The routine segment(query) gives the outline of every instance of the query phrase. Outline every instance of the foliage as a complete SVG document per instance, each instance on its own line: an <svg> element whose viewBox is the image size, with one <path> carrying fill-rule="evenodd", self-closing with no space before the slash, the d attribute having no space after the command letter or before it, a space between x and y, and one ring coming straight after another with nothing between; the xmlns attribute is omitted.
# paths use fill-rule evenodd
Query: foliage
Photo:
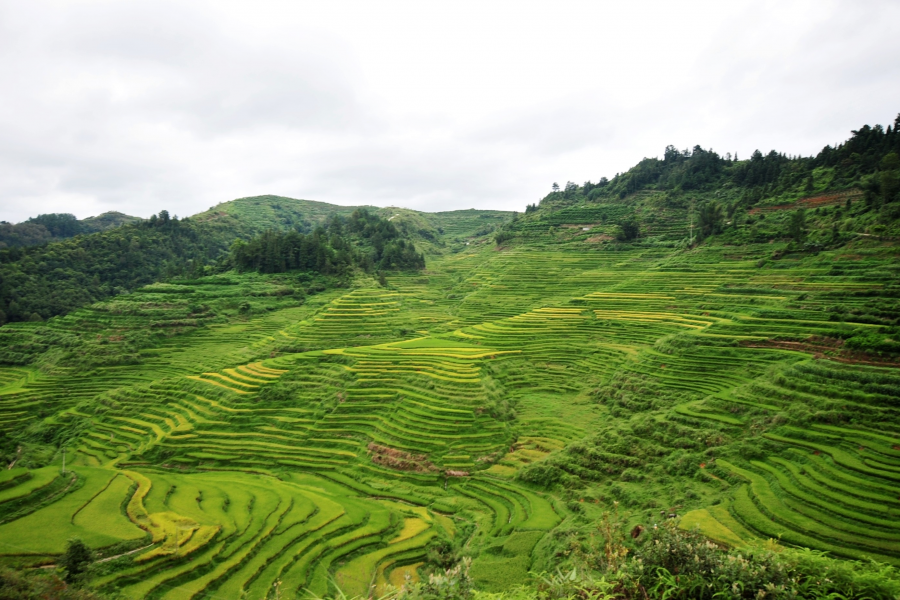
<svg viewBox="0 0 900 600"><path fill-rule="evenodd" d="M88 234L98 232L125 224L140 221L138 217L132 217L116 212L108 212L96 217L79 220L73 215L66 213L60 213L42 214L15 225L0 221L0 248L36 245L68 238L81 234Z"/></svg>
<svg viewBox="0 0 900 600"><path fill-rule="evenodd" d="M473 598L477 600L553 600L557 599L620 600L647 598L696 600L719 598L734 600L760 598L826 600L835 598L893 600L900 591L900 576L895 569L884 565L838 561L812 551L787 549L772 541L756 548L728 549L713 543L697 533L679 529L676 523L670 522L663 526L653 529L636 544L635 557L626 563L610 564L600 572L575 568L533 574L532 581L500 593L487 593L472 590L464 565L459 565L445 574L431 576L428 583L410 584L386 597L401 599L429 600ZM617 552L625 554L623 542Z"/></svg>
<svg viewBox="0 0 900 600"><path fill-rule="evenodd" d="M126 293L146 284L181 277L190 279L228 269L229 248L238 239L246 240L270 230L290 228L300 233L329 218L334 222L355 209L277 197L237 199L190 218L180 219L164 210L145 221L127 222L117 227L37 246L0 249L0 322L28 321L35 315L43 320L118 294ZM400 247L401 238L379 239L377 233L366 229L365 225L377 216L357 220L363 225L360 235L372 234L371 246L377 253L375 259L388 269L405 268L410 264L422 264L422 258L409 243ZM83 228L102 228L129 220L125 217L110 220L106 214L81 221Z"/></svg>
<svg viewBox="0 0 900 600"><path fill-rule="evenodd" d="M729 154L723 156L699 146L682 150L669 145L661 158L646 158L627 171L580 186L569 181L563 189L557 186L535 206L528 206L523 217L505 225L502 240L541 244L548 242L547 232L555 243L602 243L614 239L647 246L678 241L685 243L692 235L701 240L719 237L726 243L737 245L787 239L806 244L799 251L814 252L825 248L842 246L860 235L900 236L900 139L900 115L895 123L885 128L879 125L854 130L850 139L836 147L826 146L814 157L789 156L773 150L766 154L757 150L745 161ZM696 205L700 229L692 234L692 207ZM808 207L805 223L796 212ZM857 196L864 196L865 203L852 204Z"/></svg>
<svg viewBox="0 0 900 600"><path fill-rule="evenodd" d="M648 411L677 403L682 397L659 388L643 378L618 374L608 383L594 390L593 395L599 403L608 406L612 415L625 418L602 427L582 439L569 444L565 449L529 464L519 471L517 476L523 481L544 486L561 484L565 487L574 487L579 479L586 481L603 481L613 477L620 479L645 482L648 487L658 486L674 477L693 474L710 445L716 445L717 433L711 428L689 427L674 421L658 422L647 415Z"/></svg>
<svg viewBox="0 0 900 600"><path fill-rule="evenodd" d="M630 219L620 223L616 236L619 241L631 241L637 239L639 236L639 225L635 219Z"/></svg>
<svg viewBox="0 0 900 600"><path fill-rule="evenodd" d="M9 321L25 321L35 312L43 319L66 313L74 308L163 279L181 275L194 276L203 271L205 265L214 261L225 248L223 241L209 232L208 228L191 221L171 218L163 211L164 217L127 225L89 236L81 236L41 246L0 250L0 307Z"/></svg>
<svg viewBox="0 0 900 600"><path fill-rule="evenodd" d="M398 599L413 600L465 600L473 596L473 583L469 575L469 570L471 563L471 559L465 558L454 566L443 571L429 575L428 581L410 584L404 587L397 596Z"/></svg>
<svg viewBox="0 0 900 600"><path fill-rule="evenodd" d="M722 207L718 202L713 201L704 205L699 211L700 239L720 233L724 224L724 213Z"/></svg>
<svg viewBox="0 0 900 600"><path fill-rule="evenodd" d="M54 574L26 573L3 567L0 571L0 600L103 600L104 596L91 591L74 587L69 585Z"/></svg>
<svg viewBox="0 0 900 600"><path fill-rule="evenodd" d="M713 543L695 532L682 531L672 522L653 530L637 547L635 560L626 569L624 579L648 590L652 597L693 599L712 598L826 598L893 598L900 594L900 579L895 569L883 565L837 561L811 551L788 550L771 541L765 546L742 549L727 549Z"/></svg>
<svg viewBox="0 0 900 600"><path fill-rule="evenodd" d="M346 219L339 216L332 217L325 228L318 228L308 235L293 231L283 233L272 230L246 242L239 240L231 247L231 263L240 270L255 270L265 274L299 270L328 274L343 273L357 265L367 271L374 269L424 269L424 256L417 253L413 243L402 238L400 233L391 222L370 213L364 209L357 209Z"/></svg>
<svg viewBox="0 0 900 600"><path fill-rule="evenodd" d="M508 231L500 231L494 235L494 240L497 245L502 245L506 242L514 238L514 234Z"/></svg>
<svg viewBox="0 0 900 600"><path fill-rule="evenodd" d="M679 529L676 523L670 522L663 526L653 529L634 544L634 558L623 564L598 571L576 569L535 574L533 583L498 594L475 593L477 600L511 600L590 599L626 600L647 598L697 600L719 598L734 600L760 598L827 600L836 598L893 600L900 592L900 575L895 568L873 563L838 561L813 551L787 549L771 540L763 546L738 549L723 548L696 533Z"/></svg>
<svg viewBox="0 0 900 600"><path fill-rule="evenodd" d="M82 584L86 579L93 561L93 552L80 539L74 538L68 541L66 549L59 562L59 566L64 572L64 579L71 584Z"/></svg>
<svg viewBox="0 0 900 600"><path fill-rule="evenodd" d="M851 337L844 342L845 347L855 350L866 352L892 354L900 354L900 343L894 339L895 334L873 333L862 334Z"/></svg>
<svg viewBox="0 0 900 600"><path fill-rule="evenodd" d="M789 225L788 235L796 241L802 242L806 234L806 217L804 209L800 209L793 212L790 218Z"/></svg>

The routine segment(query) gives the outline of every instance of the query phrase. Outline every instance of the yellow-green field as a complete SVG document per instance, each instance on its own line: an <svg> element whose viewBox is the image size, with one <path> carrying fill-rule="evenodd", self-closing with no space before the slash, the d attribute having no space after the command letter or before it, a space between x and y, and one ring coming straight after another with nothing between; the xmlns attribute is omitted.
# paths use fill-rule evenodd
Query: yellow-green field
<svg viewBox="0 0 900 600"><path fill-rule="evenodd" d="M501 590L551 566L569 531L591 526L617 502L628 523L651 526L675 514L722 544L735 545L771 538L841 556L900 564L900 376L890 360L803 342L876 332L880 324L857 316L896 311L896 256L877 243L758 267L769 248L748 246L736 260L722 246L685 251L650 245L619 252L582 247L497 249L477 242L461 252L429 259L426 272L389 276L386 288L367 276L285 307L276 303L229 323L214 323L176 335L143 352L140 363L89 369L0 367L0 428L9 434L27 428L54 449L43 468L27 453L0 478L0 555L9 565L53 565L70 537L80 537L104 558L91 585L130 598L290 598L325 594L336 583L349 595L378 592L431 572L436 548L473 556L472 574L481 589ZM50 322L50 327L144 328L146 321L109 308L114 302L147 306L216 294L216 286L195 283L156 285ZM831 268L852 261L853 274Z"/></svg>

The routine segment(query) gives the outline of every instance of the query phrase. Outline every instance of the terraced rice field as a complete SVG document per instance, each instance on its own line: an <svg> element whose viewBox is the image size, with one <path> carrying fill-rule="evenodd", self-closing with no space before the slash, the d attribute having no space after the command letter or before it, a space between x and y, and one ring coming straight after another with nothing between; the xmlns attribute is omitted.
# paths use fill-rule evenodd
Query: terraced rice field
<svg viewBox="0 0 900 600"><path fill-rule="evenodd" d="M12 465L0 476L0 555L14 564L53 564L69 536L78 535L107 558L92 585L131 598L288 598L327 593L335 583L349 594L366 594L429 573L428 548L446 542L475 557L471 573L483 589L502 589L547 566L554 527L599 517L618 497L630 522L648 524L676 503L684 527L697 526L712 538L735 545L772 537L839 555L900 564L900 372L893 366L780 342L850 330L877 330L878 325L852 321L853 310L889 294L890 279L831 274L840 254L758 267L768 248L747 248L737 259L716 247L677 253L663 246L599 252L586 246L498 251L484 246L432 260L426 273L390 276L387 288L368 279L297 302L273 292L266 306L230 323L211 315L187 326L171 315L176 296L188 303L231 293L231 285L186 283L150 286L131 296L144 312L123 309L122 299L95 306L51 323L60 329L141 328L154 321L182 330L143 354L138 364L47 373L34 368L0 367L0 430L38 425L64 432L68 471L61 473L62 452L44 469ZM639 412L705 439L703 451L676 450L678 474L662 455L645 461L644 471L679 478L669 499L654 501L638 494L644 474L584 469L576 492L531 485L516 476L528 466L567 451L612 423L628 424ZM594 441L598 461L623 454L609 441ZM603 214L559 213L560 223L601 221ZM882 249L855 264L884 272ZM831 317L834 304L844 306L843 320ZM644 384L656 392L626 395ZM29 535L38 528L54 535Z"/></svg>

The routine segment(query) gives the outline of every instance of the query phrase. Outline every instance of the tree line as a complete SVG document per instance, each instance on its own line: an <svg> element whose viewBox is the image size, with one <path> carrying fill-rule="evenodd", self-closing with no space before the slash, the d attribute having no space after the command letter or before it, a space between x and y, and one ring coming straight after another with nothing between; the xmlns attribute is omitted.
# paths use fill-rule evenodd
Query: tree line
<svg viewBox="0 0 900 600"><path fill-rule="evenodd" d="M328 274L342 274L357 267L369 272L376 270L416 270L425 268L424 256L418 252L412 242L404 239L396 227L389 221L371 213L365 209L358 209L348 217L334 216L329 219L325 226L317 228L309 234L299 232L270 230L248 241L238 240L232 245L230 259L232 265L240 271L254 270L263 273L275 273L298 270Z"/></svg>
<svg viewBox="0 0 900 600"><path fill-rule="evenodd" d="M746 161L727 153L723 156L710 149L705 149L698 145L691 149L679 150L671 145L666 147L662 158L645 158L626 172L616 174L612 179L602 178L597 182L586 181L582 186L570 181L562 188L554 182L551 192L541 201L578 200L597 201L620 198L647 189L679 192L693 190L710 190L728 184L745 190L749 205L762 198L779 194L800 184L812 191L816 168L827 167L834 171L828 186L834 189L843 189L854 185L875 187L876 195L881 194L879 178L880 172L895 170L890 155L900 155L900 115L888 127L867 125L852 131L849 140L835 146L825 146L815 157L790 156L773 150L765 154L756 149Z"/></svg>
<svg viewBox="0 0 900 600"><path fill-rule="evenodd" d="M138 217L133 217L116 212L108 212L98 216L80 220L70 213L58 213L42 214L17 224L0 221L0 248L31 246L69 238L79 235L94 233L119 226L127 223L140 221Z"/></svg>
<svg viewBox="0 0 900 600"><path fill-rule="evenodd" d="M36 246L0 249L0 324L7 321L38 321L66 313L75 308L166 278L204 274L206 265L212 265L229 248L224 235L203 224L171 217L166 210L151 219L90 235L81 235L60 241Z"/></svg>
<svg viewBox="0 0 900 600"><path fill-rule="evenodd" d="M736 225L736 214L749 223L754 220L746 217L750 210L765 199L784 198L783 202L791 202L800 197L855 188L864 191L865 211L879 211L881 222L892 222L900 217L900 115L887 127L866 125L851 132L850 138L843 143L825 147L814 157L791 156L773 150L765 154L756 149L745 161L730 153L723 155L700 146L682 150L670 145L666 147L661 158L644 158L628 171L595 182L587 181L580 185L568 180L563 186L553 182L550 193L537 203L526 205L525 217L544 219L547 213L570 206L585 206L591 204L620 204L625 197L644 192L664 192L665 203L672 208L688 208L688 200L696 204L691 207L695 241L720 233L730 224ZM641 237L641 225L635 213L616 220L618 241L631 241ZM796 241L803 241L806 226L804 213L799 210L785 227L785 235ZM505 243L516 237L516 229L524 223L513 221L496 234L497 243Z"/></svg>
<svg viewBox="0 0 900 600"><path fill-rule="evenodd" d="M179 277L193 278L234 268L269 273L297 270L341 275L356 267L366 271L423 269L424 257L409 240L404 239L392 223L363 209L345 218L336 216L307 235L296 230L281 232L272 229L243 242L244 230L222 227L221 223L178 219L164 210L149 219L90 235L80 235L60 241L34 246L16 246L0 249L0 324L13 321L41 321L91 303L158 281Z"/></svg>

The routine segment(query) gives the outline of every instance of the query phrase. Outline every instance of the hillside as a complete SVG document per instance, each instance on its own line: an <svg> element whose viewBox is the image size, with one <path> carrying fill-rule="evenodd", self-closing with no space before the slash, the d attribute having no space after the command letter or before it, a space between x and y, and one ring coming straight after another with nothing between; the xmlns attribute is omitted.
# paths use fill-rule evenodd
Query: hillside
<svg viewBox="0 0 900 600"><path fill-rule="evenodd" d="M129 216L115 211L110 211L100 215L79 220L72 214L44 214L29 219L22 223L12 224L5 222L0 222L0 248L16 247L37 245L69 238L81 234L89 234L107 230L129 223L139 222L141 218Z"/></svg>
<svg viewBox="0 0 900 600"><path fill-rule="evenodd" d="M37 246L0 249L0 322L37 321L65 314L74 309L150 283L217 273L229 268L228 257L231 246L237 240L248 240L267 231L292 231L308 234L331 218L350 216L358 207L343 207L317 202L272 196L261 196L222 203L203 213L180 219L165 210L147 220L88 235L79 235L65 240ZM421 244L427 254L444 252L445 248L434 246L438 234L427 219L417 217L421 222L412 228L405 217L397 221L402 238ZM443 217L452 227L459 225L468 235L470 214L457 219ZM386 209L372 209L379 218L390 219ZM494 221L503 219L508 213L494 212ZM479 220L481 226L488 221Z"/></svg>
<svg viewBox="0 0 900 600"><path fill-rule="evenodd" d="M225 232L234 232L240 235L248 235L258 234L271 229L286 229L311 230L315 225L322 224L332 215L347 216L360 207L354 206L345 207L316 201L295 199L272 195L264 195L237 199L221 203L205 211L192 216L191 220L210 225ZM375 210L375 207L364 207Z"/></svg>
<svg viewBox="0 0 900 600"><path fill-rule="evenodd" d="M702 182L675 174L705 172L689 161L712 158L696 149L635 190L624 174L600 187L569 185L519 215L472 210L430 214L389 207L366 212L270 197L235 201L169 226L240 232L248 242L220 250L209 271L178 274L43 321L12 323L0 327L0 451L10 467L0 475L0 563L18 567L56 564L71 537L78 537L99 553L90 587L127 598L298 598L314 595L380 596L396 586L422 581L422 597L470 597L469 578L479 594L506 592L505 598L607 597L618 598L896 598L900 592L900 331L900 267L891 152L884 144L849 176L841 159L826 178L776 178L737 184L735 174L753 162L722 159ZM348 258L329 271L289 263L291 250L316 241ZM402 241L424 255L425 269L379 270L389 243ZM462 565L455 576L425 583L454 565Z"/></svg>
<svg viewBox="0 0 900 600"><path fill-rule="evenodd" d="M624 241L653 245L693 244L715 234L719 242L735 245L769 241L792 241L808 250L837 247L859 236L871 235L894 240L900 238L900 115L892 126L865 126L852 132L852 137L835 148L826 145L815 157L791 157L772 151L765 155L757 151L747 160L738 160L729 154L724 157L698 146L680 151L669 145L661 158L646 158L627 172L581 185L571 182L545 196L539 204L529 205L523 217L510 223L498 237L500 243L570 242L596 244Z"/></svg>

